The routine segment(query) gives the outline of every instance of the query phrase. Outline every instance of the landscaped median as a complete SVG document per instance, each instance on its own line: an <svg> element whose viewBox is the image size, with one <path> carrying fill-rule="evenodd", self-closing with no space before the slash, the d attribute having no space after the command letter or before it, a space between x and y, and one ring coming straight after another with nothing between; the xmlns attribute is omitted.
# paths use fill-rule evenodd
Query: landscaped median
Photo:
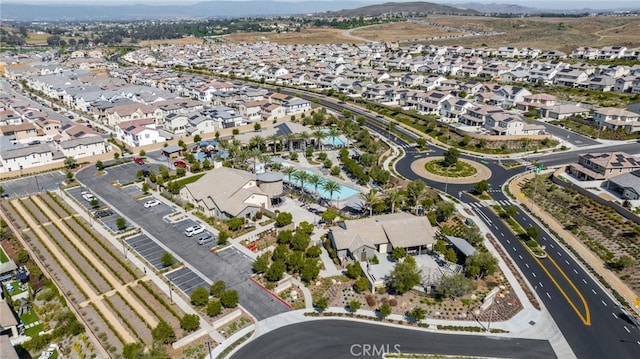
<svg viewBox="0 0 640 359"><path fill-rule="evenodd" d="M539 237L539 232L537 228L533 226L526 229L524 229L512 218L517 212L516 206L511 206L506 209L498 205L494 205L489 207L508 225L514 236L524 241L526 246L533 255L538 258L546 258L547 255L543 247L541 247L535 238Z"/></svg>

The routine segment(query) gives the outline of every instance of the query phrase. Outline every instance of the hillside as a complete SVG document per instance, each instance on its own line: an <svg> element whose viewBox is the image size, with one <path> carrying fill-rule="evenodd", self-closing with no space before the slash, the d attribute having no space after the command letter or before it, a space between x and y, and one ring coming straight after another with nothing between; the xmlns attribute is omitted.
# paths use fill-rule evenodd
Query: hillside
<svg viewBox="0 0 640 359"><path fill-rule="evenodd" d="M460 8L433 3L427 2L404 2L400 3L392 2L387 3L362 7L354 9L329 12L325 14L326 16L339 17L356 17L360 16L369 17L385 15L413 15L420 16L433 14L448 15L479 15L480 13L475 10Z"/></svg>

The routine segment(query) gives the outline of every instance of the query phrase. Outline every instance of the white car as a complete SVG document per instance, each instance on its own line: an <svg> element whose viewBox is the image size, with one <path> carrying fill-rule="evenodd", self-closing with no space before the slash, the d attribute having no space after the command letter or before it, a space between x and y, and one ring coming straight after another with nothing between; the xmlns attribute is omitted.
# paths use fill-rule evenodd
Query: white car
<svg viewBox="0 0 640 359"><path fill-rule="evenodd" d="M148 200L150 201L145 202L144 207L146 208L150 208L158 205L162 203L157 199L154 198L153 200Z"/></svg>
<svg viewBox="0 0 640 359"><path fill-rule="evenodd" d="M186 228L184 233L187 237L191 237L193 236L204 232L204 228L203 227L199 225L197 225L190 227Z"/></svg>

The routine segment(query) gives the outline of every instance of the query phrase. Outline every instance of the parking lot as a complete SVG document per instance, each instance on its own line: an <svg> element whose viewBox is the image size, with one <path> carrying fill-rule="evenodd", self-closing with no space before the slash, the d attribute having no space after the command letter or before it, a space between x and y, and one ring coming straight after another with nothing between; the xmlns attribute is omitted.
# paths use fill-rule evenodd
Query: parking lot
<svg viewBox="0 0 640 359"><path fill-rule="evenodd" d="M173 223L173 227L185 238L189 238L184 235L185 230L190 227L197 225L204 226L202 222L190 219L186 219L181 221ZM213 231L205 230L203 233L192 236L190 239L195 243L197 239L203 236L208 235L212 235L217 237L217 233ZM206 248L210 248L216 245L216 243L212 243L212 244Z"/></svg>
<svg viewBox="0 0 640 359"><path fill-rule="evenodd" d="M134 250L139 254L152 266L159 270L163 268L161 261L161 256L167 251L159 245L149 237L145 235L140 235L138 236L132 237L125 239L125 242Z"/></svg>
<svg viewBox="0 0 640 359"><path fill-rule="evenodd" d="M66 178L64 174L59 171L46 173L0 182L0 186L2 186L5 192L5 195L11 198L22 197L37 193L43 191L53 191L58 189Z"/></svg>
<svg viewBox="0 0 640 359"><path fill-rule="evenodd" d="M190 238L184 236L184 230L196 224L203 224L196 219L187 219L173 224L165 222L166 217L161 214L167 212L163 206L170 207L174 204L164 204L148 209L144 209L144 201L136 201L129 187L119 188L110 184L119 178L121 183L125 183L127 178L134 179L137 171L141 169L150 169L158 166L150 164L128 164L108 168L108 172L100 176L95 176L95 172L89 169L77 173L77 179L91 189L93 193L106 201L125 218L143 229L150 241L157 241L156 245L161 248L167 248L178 258L185 262L186 266L194 272L202 275L207 282L214 282L218 280L225 280L227 288L236 290L239 295L241 305L256 318L260 320L291 310L259 286L251 281L249 277L252 271L252 259L246 257L240 252L233 248L226 249L212 254L209 249L215 244L202 246L197 244L196 240L207 233L202 233ZM153 254L146 254L151 259Z"/></svg>
<svg viewBox="0 0 640 359"><path fill-rule="evenodd" d="M208 282L190 269L186 267L184 267L171 272L164 274L172 283L187 295L190 296L191 294L196 288L201 287L208 289L210 288L210 282Z"/></svg>
<svg viewBox="0 0 640 359"><path fill-rule="evenodd" d="M96 194L84 187L79 186L71 188L65 190L67 196L74 198L75 200L89 212L93 213L97 210L101 210L110 209L108 205L102 201L97 197L99 203L95 206L91 205L90 201L87 201L83 196L83 192L87 191L93 194ZM99 218L95 218L92 214L90 221L90 225L92 226L96 223L101 223L104 227L112 232L117 232L118 228L116 222L122 216L113 209L111 215L102 216ZM127 228L133 225L125 217L125 224Z"/></svg>

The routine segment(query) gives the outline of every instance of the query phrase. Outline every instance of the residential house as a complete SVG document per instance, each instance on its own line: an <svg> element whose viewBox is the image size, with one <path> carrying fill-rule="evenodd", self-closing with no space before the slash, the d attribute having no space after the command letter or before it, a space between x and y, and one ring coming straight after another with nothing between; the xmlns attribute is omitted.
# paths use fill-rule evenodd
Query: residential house
<svg viewBox="0 0 640 359"><path fill-rule="evenodd" d="M245 102L240 105L238 109L240 114L246 121L251 122L257 122L262 120L262 106L268 103L267 99L260 101L255 101Z"/></svg>
<svg viewBox="0 0 640 359"><path fill-rule="evenodd" d="M55 151L52 147L45 143L41 143L8 150L0 152L0 162L2 166L0 169L3 172L13 172L35 167L52 164L57 160L63 161L64 157L59 151Z"/></svg>
<svg viewBox="0 0 640 359"><path fill-rule="evenodd" d="M634 170L636 171L626 172L609 178L602 186L610 191L618 194L622 199L629 200L640 200L640 170Z"/></svg>
<svg viewBox="0 0 640 359"><path fill-rule="evenodd" d="M570 68L566 68L557 72L557 73L554 79L555 84L560 86L575 87L586 87L588 84L588 80L589 78L586 72L581 70L575 70Z"/></svg>
<svg viewBox="0 0 640 359"><path fill-rule="evenodd" d="M594 109L593 119L600 128L605 128L613 130L623 129L628 132L633 132L640 131L640 114L639 114L623 109L608 107Z"/></svg>
<svg viewBox="0 0 640 359"><path fill-rule="evenodd" d="M395 248L403 248L409 254L427 253L435 242L435 233L426 216L416 216L403 212L390 214L361 219L344 221L329 229L328 237L337 252L338 258L359 261L367 261L376 256L384 256Z"/></svg>
<svg viewBox="0 0 640 359"><path fill-rule="evenodd" d="M570 164L569 173L579 180L589 181L598 180L605 180L623 173L633 172L640 169L640 162L635 157L623 152L610 152L606 153L587 153L578 155L578 162Z"/></svg>
<svg viewBox="0 0 640 359"><path fill-rule="evenodd" d="M517 115L505 113L496 113L486 118L485 128L490 134L502 136L503 135L539 135L544 133L545 126L541 125L529 124Z"/></svg>
<svg viewBox="0 0 640 359"><path fill-rule="evenodd" d="M589 89L598 91L607 92L611 91L615 87L616 81L614 78L606 76L599 76L597 77L593 77L589 82Z"/></svg>
<svg viewBox="0 0 640 359"><path fill-rule="evenodd" d="M500 108L492 106L483 105L467 109L466 113L462 114L459 118L459 122L465 125L469 126L480 127L484 127L488 117L494 114L500 113L504 113L504 110Z"/></svg>
<svg viewBox="0 0 640 359"><path fill-rule="evenodd" d="M220 167L208 172L194 183L188 184L180 190L179 196L183 200L194 205L196 209L209 217L213 217L224 220L236 217L243 218L252 218L259 212L270 209L269 196L260 186L255 174L240 170L224 167Z"/></svg>
<svg viewBox="0 0 640 359"><path fill-rule="evenodd" d="M156 121L152 118L144 118L140 119L122 122L116 125L115 130L117 138L129 146L136 147L159 143L167 140L163 137L162 137L156 127Z"/></svg>
<svg viewBox="0 0 640 359"><path fill-rule="evenodd" d="M68 141L62 141L57 145L59 150L63 153L65 157L72 157L76 159L93 156L106 153L108 152L108 147L102 136L95 135L66 140Z"/></svg>

